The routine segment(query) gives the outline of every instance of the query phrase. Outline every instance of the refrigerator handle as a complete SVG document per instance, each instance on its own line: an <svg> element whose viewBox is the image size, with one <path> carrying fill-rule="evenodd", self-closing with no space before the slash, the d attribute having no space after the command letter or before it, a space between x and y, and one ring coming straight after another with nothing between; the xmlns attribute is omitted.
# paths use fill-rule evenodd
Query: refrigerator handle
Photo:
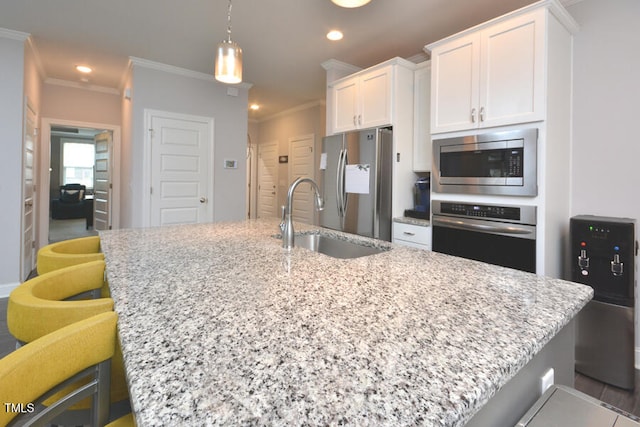
<svg viewBox="0 0 640 427"><path fill-rule="evenodd" d="M342 170L341 189L340 193L342 201L341 200L342 218L342 229L344 230L348 206L348 200L346 192L345 182L346 178L346 166L348 163L348 150L344 148L343 152L344 151L341 169Z"/></svg>
<svg viewBox="0 0 640 427"><path fill-rule="evenodd" d="M343 217L342 195L342 191L343 187L342 182L344 173L343 162L343 158L345 151L341 149L338 158L336 182L336 197L338 213L339 219Z"/></svg>

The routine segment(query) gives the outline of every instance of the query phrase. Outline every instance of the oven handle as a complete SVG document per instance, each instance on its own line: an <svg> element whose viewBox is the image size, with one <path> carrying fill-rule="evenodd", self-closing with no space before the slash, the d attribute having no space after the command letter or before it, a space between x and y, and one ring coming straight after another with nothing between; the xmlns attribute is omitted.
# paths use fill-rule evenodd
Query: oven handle
<svg viewBox="0 0 640 427"><path fill-rule="evenodd" d="M475 222L469 222L461 220L433 216L432 221L433 225L474 231L495 234L515 235L512 237L527 238L535 238L535 228L531 227L526 228L510 225L492 225Z"/></svg>

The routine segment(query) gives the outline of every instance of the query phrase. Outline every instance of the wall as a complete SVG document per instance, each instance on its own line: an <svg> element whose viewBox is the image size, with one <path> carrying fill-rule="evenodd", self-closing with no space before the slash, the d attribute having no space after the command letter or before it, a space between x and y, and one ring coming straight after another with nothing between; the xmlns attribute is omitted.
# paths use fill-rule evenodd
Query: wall
<svg viewBox="0 0 640 427"><path fill-rule="evenodd" d="M316 152L316 162L319 162L319 149L322 139L325 135L326 108L324 103L316 103L282 113L260 122L259 127L259 143L278 142L279 147L278 156L289 155L289 139L295 137L312 134L315 136ZM288 169L288 163L279 164L278 173L277 206L283 206L286 202L286 196L289 184Z"/></svg>
<svg viewBox="0 0 640 427"><path fill-rule="evenodd" d="M133 87L133 75L131 65L130 65L125 76L124 83L124 88L129 91L131 98L122 97L121 100L121 168L120 209L119 214L122 227L129 227L133 222L132 216L134 209L132 205L133 199L131 184L133 171L132 160L132 136L133 104L132 99L134 92Z"/></svg>
<svg viewBox="0 0 640 427"><path fill-rule="evenodd" d="M640 176L637 172L638 162L640 158L640 144L637 140L638 101L640 97L640 86L637 79L637 74L640 67L640 31L637 20L640 15L640 2L636 0L583 0L567 9L580 25L580 30L574 39L574 82L572 211L574 215L588 214L635 218L640 221L640 199L637 195L640 187Z"/></svg>
<svg viewBox="0 0 640 427"><path fill-rule="evenodd" d="M0 200L2 200L2 209L0 209L0 233L2 240L0 247L0 296L6 296L10 290L20 282L20 269L21 213L22 140L24 73L25 54L24 49L24 39L6 38L0 34L0 79L0 145L2 154L0 158Z"/></svg>
<svg viewBox="0 0 640 427"><path fill-rule="evenodd" d="M227 90L229 86L215 82L212 77L190 71L144 61L136 60L133 64L131 84L132 90L132 112L131 137L126 152L131 162L128 166L128 180L123 179L122 193L127 212L123 212L123 227L139 227L144 225L142 198L148 193L142 188L143 174L143 158L145 135L147 131L144 127L144 111L148 109L201 116L214 118L214 221L239 220L245 218L246 172L246 159L248 116L248 85L240 85L233 87L238 91L237 96L229 96ZM222 168L224 159L234 159L238 161L238 169L226 169Z"/></svg>
<svg viewBox="0 0 640 427"><path fill-rule="evenodd" d="M572 168L572 215L585 214L633 218L640 222L640 176L637 170L640 159L640 145L636 130L640 89L637 76L640 65L640 31L637 20L640 15L640 2L636 0L584 0L567 8L570 13L580 25L580 31L574 38L574 96ZM636 324L636 367L640 369L640 328ZM636 304L636 322L640 315Z"/></svg>
<svg viewBox="0 0 640 427"><path fill-rule="evenodd" d="M82 88L78 86L46 83L43 88L42 106L41 117L82 122L109 124L120 126L121 121L121 104L120 95L114 92L104 92Z"/></svg>

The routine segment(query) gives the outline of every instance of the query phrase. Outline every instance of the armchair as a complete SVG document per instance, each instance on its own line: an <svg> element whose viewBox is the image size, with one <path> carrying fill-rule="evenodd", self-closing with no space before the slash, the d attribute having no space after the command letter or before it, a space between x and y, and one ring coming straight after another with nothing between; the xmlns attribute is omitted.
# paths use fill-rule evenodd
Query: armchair
<svg viewBox="0 0 640 427"><path fill-rule="evenodd" d="M52 219L73 219L86 218L87 228L93 224L93 199L86 199L86 186L79 184L67 184L60 187L60 191L59 198L51 200L51 215Z"/></svg>

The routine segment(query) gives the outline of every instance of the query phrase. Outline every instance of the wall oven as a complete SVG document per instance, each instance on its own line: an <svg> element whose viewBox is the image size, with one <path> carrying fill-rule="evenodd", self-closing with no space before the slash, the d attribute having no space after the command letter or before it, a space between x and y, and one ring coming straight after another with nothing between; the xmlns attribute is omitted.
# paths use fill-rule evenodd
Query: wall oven
<svg viewBox="0 0 640 427"><path fill-rule="evenodd" d="M434 251L534 273L536 272L536 206L506 206L433 200L432 205L432 243Z"/></svg>
<svg viewBox="0 0 640 427"><path fill-rule="evenodd" d="M432 174L433 191L443 193L485 194L496 195L537 196L537 129L524 129L453 138L437 139L433 141L434 174Z"/></svg>

